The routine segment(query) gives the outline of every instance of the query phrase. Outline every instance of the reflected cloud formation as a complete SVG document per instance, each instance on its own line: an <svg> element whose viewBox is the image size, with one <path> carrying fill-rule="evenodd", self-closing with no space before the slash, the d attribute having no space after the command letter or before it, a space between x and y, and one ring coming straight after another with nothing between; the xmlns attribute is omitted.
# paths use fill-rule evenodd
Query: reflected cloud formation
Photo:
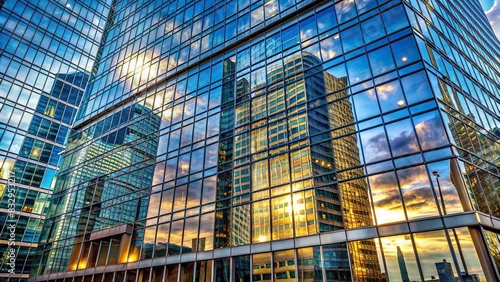
<svg viewBox="0 0 500 282"><path fill-rule="evenodd" d="M444 145L448 143L446 136L446 133L443 127L439 113L436 111L418 116L414 118L415 128L418 136L420 140L421 147L425 150L430 149Z"/></svg>
<svg viewBox="0 0 500 282"><path fill-rule="evenodd" d="M397 171L400 183L400 184L404 199L408 218L411 219L429 216L438 215L435 198L430 186L428 177L424 166L419 166Z"/></svg>
<svg viewBox="0 0 500 282"><path fill-rule="evenodd" d="M363 144L363 148L365 159L367 163L380 160L385 159L390 157L389 149L386 137L382 127L370 130L361 133L361 139Z"/></svg>
<svg viewBox="0 0 500 282"><path fill-rule="evenodd" d="M387 173L371 176L369 178L372 199L375 210L376 219L378 224L401 221L406 219L403 211L403 207L400 193L398 187L396 176L393 171Z"/></svg>

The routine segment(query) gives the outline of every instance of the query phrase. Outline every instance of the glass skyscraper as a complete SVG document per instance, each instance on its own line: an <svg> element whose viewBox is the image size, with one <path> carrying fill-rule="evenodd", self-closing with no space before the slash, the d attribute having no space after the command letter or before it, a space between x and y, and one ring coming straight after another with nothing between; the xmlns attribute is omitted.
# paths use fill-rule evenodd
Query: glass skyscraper
<svg viewBox="0 0 500 282"><path fill-rule="evenodd" d="M500 46L477 1L425 0L377 0L312 1L308 0L156 1L112 1L93 72L68 140L51 199L32 273L31 281L380 281L498 281L500 264Z"/></svg>
<svg viewBox="0 0 500 282"><path fill-rule="evenodd" d="M107 14L110 6L103 1L93 1L89 4L82 1L68 1L64 3L57 1L0 1L0 225L1 229L0 238L0 280L4 281L9 277L11 281L26 281L29 275L47 211L47 201L51 196L51 186L57 175L57 167L67 134L74 119L88 81L99 46ZM12 223L16 227L11 231Z"/></svg>

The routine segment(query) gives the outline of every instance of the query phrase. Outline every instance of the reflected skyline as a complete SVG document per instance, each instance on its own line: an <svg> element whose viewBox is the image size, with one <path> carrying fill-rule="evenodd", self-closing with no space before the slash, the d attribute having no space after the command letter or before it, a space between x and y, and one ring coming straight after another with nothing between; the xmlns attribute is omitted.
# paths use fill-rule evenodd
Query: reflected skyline
<svg viewBox="0 0 500 282"><path fill-rule="evenodd" d="M474 1L451 2L444 0L425 5L418 1L352 0L315 3L299 0L255 2L245 0L225 1L112 1L89 84L77 120L69 132L38 253L33 281L53 281L63 277L77 281L235 281L243 282L262 281L385 281L496 280L498 238L495 227L499 168L498 151L498 74L493 64L498 43L477 32L486 28ZM42 153L26 149L35 157ZM47 113L58 113L49 106Z"/></svg>

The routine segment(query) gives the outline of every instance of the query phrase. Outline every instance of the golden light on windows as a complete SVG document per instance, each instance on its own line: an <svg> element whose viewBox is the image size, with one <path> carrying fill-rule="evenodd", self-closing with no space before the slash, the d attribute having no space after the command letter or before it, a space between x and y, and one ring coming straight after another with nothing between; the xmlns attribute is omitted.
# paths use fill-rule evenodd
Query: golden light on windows
<svg viewBox="0 0 500 282"><path fill-rule="evenodd" d="M134 262L138 261L139 257L138 253L138 249L135 250L131 253L130 253L128 257L127 262Z"/></svg>
<svg viewBox="0 0 500 282"><path fill-rule="evenodd" d="M399 106L404 106L405 105L405 101L402 99L398 101L397 104Z"/></svg>
<svg viewBox="0 0 500 282"><path fill-rule="evenodd" d="M12 170L14 163L13 161L9 160L5 160L3 164L3 167L1 167L1 173L0 173L2 178L4 179L8 179Z"/></svg>
<svg viewBox="0 0 500 282"><path fill-rule="evenodd" d="M27 206L23 206L22 211L25 212L31 213L33 211L33 207Z"/></svg>
<svg viewBox="0 0 500 282"><path fill-rule="evenodd" d="M323 167L327 168L331 168L332 166L332 164L328 162L323 160L316 159L312 161L316 162L315 163Z"/></svg>
<svg viewBox="0 0 500 282"><path fill-rule="evenodd" d="M397 90L395 86L393 84L389 83L387 84L381 85L376 88L378 96L380 100L388 100L390 96L394 94ZM373 92L370 94L374 94Z"/></svg>
<svg viewBox="0 0 500 282"><path fill-rule="evenodd" d="M81 260L78 265L78 269L86 269L87 267L87 262L85 260Z"/></svg>
<svg viewBox="0 0 500 282"><path fill-rule="evenodd" d="M125 59L123 64L121 65L121 69L120 76L124 76L126 75L129 77L128 80L132 79L132 88L136 88L137 86L141 85L149 80L149 77L155 77L158 68L157 64L151 65L152 51L147 51L149 52L142 53L134 57Z"/></svg>
<svg viewBox="0 0 500 282"><path fill-rule="evenodd" d="M182 163L181 166L181 172L183 173L187 173L189 170L189 164L187 163Z"/></svg>
<svg viewBox="0 0 500 282"><path fill-rule="evenodd" d="M50 104L48 104L44 112L44 114L50 116L50 117L54 117L55 113L55 106Z"/></svg>
<svg viewBox="0 0 500 282"><path fill-rule="evenodd" d="M401 60L404 62L405 62L409 59L405 56L404 57L403 56Z"/></svg>
<svg viewBox="0 0 500 282"><path fill-rule="evenodd" d="M40 150L35 148L31 150L30 156L33 157L38 158L40 155Z"/></svg>

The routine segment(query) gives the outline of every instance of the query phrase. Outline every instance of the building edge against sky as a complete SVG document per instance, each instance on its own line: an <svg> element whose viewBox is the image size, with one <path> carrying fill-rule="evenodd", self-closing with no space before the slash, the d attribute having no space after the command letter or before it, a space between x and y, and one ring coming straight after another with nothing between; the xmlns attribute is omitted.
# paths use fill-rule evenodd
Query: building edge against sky
<svg viewBox="0 0 500 282"><path fill-rule="evenodd" d="M0 178L0 223L1 227L0 250L2 256L0 260L0 280L10 277L10 281L24 280L28 278L45 217L52 182L57 174L57 167L68 131L76 115L77 108L82 98L99 45L100 39L109 5L102 1L93 1L89 4L82 1L69 1L63 4L56 1L0 1ZM14 241L15 265L11 265L9 254ZM8 186L8 180L15 182L15 186ZM12 224L16 225L15 232L10 232ZM12 203L14 212L9 212Z"/></svg>
<svg viewBox="0 0 500 282"><path fill-rule="evenodd" d="M241 0L225 2L114 2L94 73L69 138L40 241L33 281L65 279L104 281L111 279L183 281L213 279L220 281L370 281L405 280L446 281L444 277L454 276L463 281L498 281L500 261L499 240L500 215L499 172L500 155L499 46L477 1L376 1L268 1L264 3Z"/></svg>

